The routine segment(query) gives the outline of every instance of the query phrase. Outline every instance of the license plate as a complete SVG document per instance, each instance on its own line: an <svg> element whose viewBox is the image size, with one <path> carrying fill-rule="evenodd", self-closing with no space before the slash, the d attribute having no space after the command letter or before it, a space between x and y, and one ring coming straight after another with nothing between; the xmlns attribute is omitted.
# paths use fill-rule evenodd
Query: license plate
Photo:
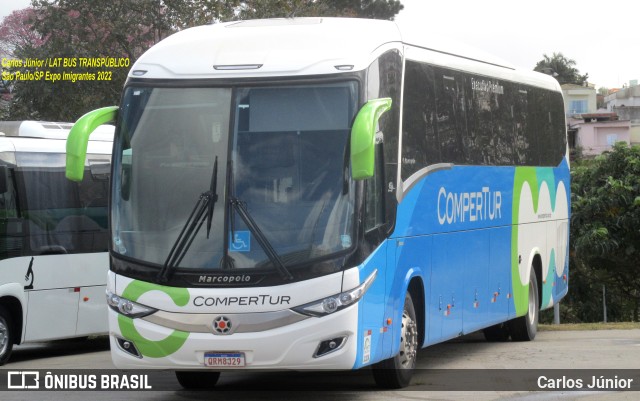
<svg viewBox="0 0 640 401"><path fill-rule="evenodd" d="M204 353L204 366L208 367L223 368L228 368L245 367L245 357L244 353L238 352L225 353L209 352Z"/></svg>

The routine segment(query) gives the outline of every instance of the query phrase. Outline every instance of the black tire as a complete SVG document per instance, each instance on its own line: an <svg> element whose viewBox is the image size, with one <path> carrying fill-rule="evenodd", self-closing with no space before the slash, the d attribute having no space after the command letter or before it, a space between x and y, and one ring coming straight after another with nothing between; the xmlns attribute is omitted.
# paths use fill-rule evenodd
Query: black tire
<svg viewBox="0 0 640 401"><path fill-rule="evenodd" d="M509 326L505 323L501 323L484 329L483 332L485 339L490 342L503 342L507 341L510 337Z"/></svg>
<svg viewBox="0 0 640 401"><path fill-rule="evenodd" d="M530 341L534 339L537 333L538 319L540 307L537 278L533 269L531 269L530 278L528 300L528 312L523 316L509 321L509 329L511 334L511 338L515 341Z"/></svg>
<svg viewBox="0 0 640 401"><path fill-rule="evenodd" d="M191 390L213 389L219 380L220 372L187 371L175 371L176 377L179 383L184 389Z"/></svg>
<svg viewBox="0 0 640 401"><path fill-rule="evenodd" d="M14 332L13 320L11 315L6 308L0 306L0 366L6 364L10 357L13 348Z"/></svg>
<svg viewBox="0 0 640 401"><path fill-rule="evenodd" d="M405 297L405 301L403 311L400 344L400 350L398 354L391 358L384 360L373 365L373 375L376 383L379 387L389 389L397 389L409 386L416 364L418 345L418 328L415 311L412 299L408 292Z"/></svg>

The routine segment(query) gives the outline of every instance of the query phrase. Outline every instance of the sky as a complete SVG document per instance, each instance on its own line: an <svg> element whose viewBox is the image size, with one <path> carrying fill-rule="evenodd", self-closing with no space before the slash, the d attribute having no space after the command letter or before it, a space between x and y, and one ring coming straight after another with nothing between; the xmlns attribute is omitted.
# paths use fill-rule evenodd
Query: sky
<svg viewBox="0 0 640 401"><path fill-rule="evenodd" d="M29 6L31 2L30 0L0 0L0 18L2 18L9 14L15 10L24 8Z"/></svg>
<svg viewBox="0 0 640 401"><path fill-rule="evenodd" d="M545 53L550 56L555 52L560 52L568 58L576 61L576 66L581 74L589 73L588 81L597 87L616 88L640 78L640 26L638 18L640 11L640 0L617 0L613 1L593 0L400 0L405 9L396 16L397 23L419 26L428 35L443 36L479 49L503 59L520 68L533 69L538 61L542 60ZM0 17L4 17L14 10L27 7L31 0L0 0Z"/></svg>
<svg viewBox="0 0 640 401"><path fill-rule="evenodd" d="M565 57L576 61L576 67L581 74L589 73L588 81L599 87L618 88L634 79L640 80L640 26L638 18L640 10L640 0L595 1L591 0L400 0L405 7L395 18L397 23L422 26L426 35L444 36L485 51L524 69L533 69L538 61L542 60L544 54L551 55L560 51Z"/></svg>

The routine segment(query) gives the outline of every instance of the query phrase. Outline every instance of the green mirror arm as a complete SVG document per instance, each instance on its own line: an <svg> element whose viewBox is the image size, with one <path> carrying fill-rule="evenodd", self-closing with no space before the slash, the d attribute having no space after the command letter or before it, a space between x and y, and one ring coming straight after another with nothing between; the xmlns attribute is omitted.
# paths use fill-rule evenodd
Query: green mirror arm
<svg viewBox="0 0 640 401"><path fill-rule="evenodd" d="M355 180L365 179L373 176L374 172L375 144L375 138L377 123L381 115L392 107L392 98L380 98L368 101L359 111L354 121L351 132L351 150L352 178Z"/></svg>
<svg viewBox="0 0 640 401"><path fill-rule="evenodd" d="M82 181L84 172L84 168L88 143L90 134L100 125L116 121L118 106L110 106L91 111L79 118L72 128L68 136L66 147L66 177L72 181Z"/></svg>

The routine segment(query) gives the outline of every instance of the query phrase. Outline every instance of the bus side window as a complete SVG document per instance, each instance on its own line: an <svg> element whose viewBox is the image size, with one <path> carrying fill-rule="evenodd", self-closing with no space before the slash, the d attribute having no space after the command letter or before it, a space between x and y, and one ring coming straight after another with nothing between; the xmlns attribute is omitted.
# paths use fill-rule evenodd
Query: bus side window
<svg viewBox="0 0 640 401"><path fill-rule="evenodd" d="M366 180L365 206L365 233L385 224L385 192L384 163L382 137L383 133L379 132L376 136L375 159L375 163L374 176Z"/></svg>
<svg viewBox="0 0 640 401"><path fill-rule="evenodd" d="M438 163L443 161L440 155L440 144L437 133L436 101L434 68L428 64L407 60L405 70L404 93L402 140L402 158L400 164L402 180L406 180L413 174L426 166Z"/></svg>
<svg viewBox="0 0 640 401"><path fill-rule="evenodd" d="M520 166L527 165L530 159L530 144L527 135L528 92L530 90L525 87L514 86L514 94L512 108L514 131L514 164Z"/></svg>
<svg viewBox="0 0 640 401"><path fill-rule="evenodd" d="M17 217L17 212L15 194L13 187L11 176L11 169L5 165L0 165L0 219L5 219Z"/></svg>
<svg viewBox="0 0 640 401"><path fill-rule="evenodd" d="M436 68L435 73L436 116L435 120L437 129L436 136L440 152L440 157L442 161L458 164L466 164L466 160L463 145L463 139L466 135L467 128L465 121L466 117L464 87L464 80L462 75L453 71L441 68Z"/></svg>

